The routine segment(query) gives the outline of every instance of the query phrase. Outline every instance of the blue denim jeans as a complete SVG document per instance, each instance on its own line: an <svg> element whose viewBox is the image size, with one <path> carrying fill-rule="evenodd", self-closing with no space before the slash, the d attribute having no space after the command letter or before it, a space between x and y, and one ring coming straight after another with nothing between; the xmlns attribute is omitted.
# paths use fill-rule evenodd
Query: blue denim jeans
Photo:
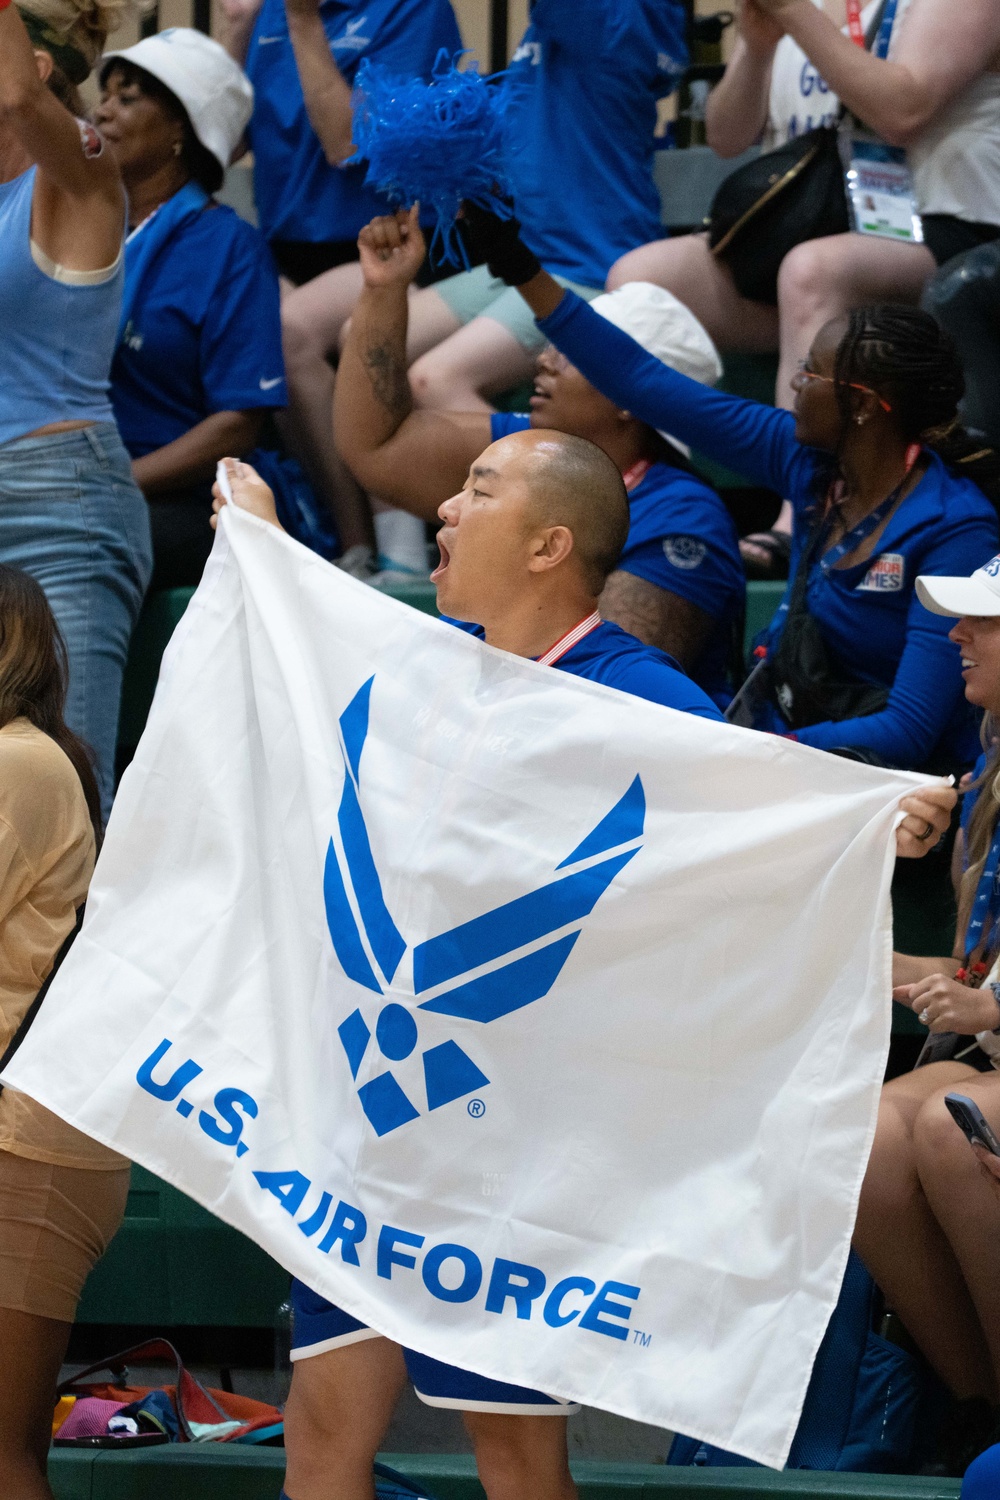
<svg viewBox="0 0 1000 1500"><path fill-rule="evenodd" d="M151 573L152 559L147 503L132 479L130 461L114 425L102 423L74 431L16 440L0 446L0 562L23 569L42 585L65 641L69 660L69 688L66 710L67 723L95 751L104 818L109 814L113 794L115 751L123 674L131 635Z"/></svg>

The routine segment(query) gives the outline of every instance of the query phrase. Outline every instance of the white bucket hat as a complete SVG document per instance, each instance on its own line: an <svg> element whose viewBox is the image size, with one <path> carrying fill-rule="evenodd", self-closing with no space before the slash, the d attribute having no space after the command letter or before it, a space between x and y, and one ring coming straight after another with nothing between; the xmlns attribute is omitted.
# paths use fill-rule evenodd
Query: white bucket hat
<svg viewBox="0 0 1000 1500"><path fill-rule="evenodd" d="M1000 616L1000 553L968 577L951 577L919 576L916 581L916 591L921 604L930 611L938 615L952 617L981 617Z"/></svg>
<svg viewBox="0 0 1000 1500"><path fill-rule="evenodd" d="M688 308L666 289L648 282L633 282L597 297L590 303L592 310L632 337L649 353L669 367L703 384L714 386L723 373L722 361L712 340L702 324ZM691 452L686 445L664 431L662 435L686 453Z"/></svg>
<svg viewBox="0 0 1000 1500"><path fill-rule="evenodd" d="M246 74L218 43L199 31L189 28L169 28L128 48L105 53L101 62L102 83L112 63L117 60L127 61L149 73L173 93L185 109L196 137L219 162L223 169L227 168L249 122L253 107L254 90Z"/></svg>

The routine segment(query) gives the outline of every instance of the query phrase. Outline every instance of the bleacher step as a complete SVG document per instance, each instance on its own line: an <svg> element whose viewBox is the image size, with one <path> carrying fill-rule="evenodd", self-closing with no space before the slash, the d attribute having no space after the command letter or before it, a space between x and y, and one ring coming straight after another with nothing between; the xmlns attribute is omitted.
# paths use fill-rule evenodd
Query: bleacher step
<svg viewBox="0 0 1000 1500"><path fill-rule="evenodd" d="M57 1500L205 1500L278 1500L285 1466L284 1450L218 1445L182 1445L119 1452L97 1449L54 1449L50 1459L49 1478ZM572 1467L582 1500L717 1500L855 1500L958 1500L960 1482L910 1477L748 1469L673 1469L661 1466L590 1462L573 1463ZM471 1456L428 1454L382 1456L387 1464L425 1484L436 1500L484 1500Z"/></svg>

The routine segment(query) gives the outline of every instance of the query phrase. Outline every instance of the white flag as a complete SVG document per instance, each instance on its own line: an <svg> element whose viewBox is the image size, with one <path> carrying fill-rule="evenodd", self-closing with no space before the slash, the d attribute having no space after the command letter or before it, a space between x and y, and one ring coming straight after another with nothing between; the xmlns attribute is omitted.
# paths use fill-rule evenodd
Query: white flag
<svg viewBox="0 0 1000 1500"><path fill-rule="evenodd" d="M169 648L149 724L116 803L81 934L5 1078L86 1132L143 1164L246 1233L312 1288L402 1344L461 1367L695 1435L773 1466L785 1462L817 1347L838 1294L875 1118L890 1026L890 887L897 799L924 779L860 766L780 739L687 716L496 650L353 581L266 524L228 508L204 579Z"/></svg>

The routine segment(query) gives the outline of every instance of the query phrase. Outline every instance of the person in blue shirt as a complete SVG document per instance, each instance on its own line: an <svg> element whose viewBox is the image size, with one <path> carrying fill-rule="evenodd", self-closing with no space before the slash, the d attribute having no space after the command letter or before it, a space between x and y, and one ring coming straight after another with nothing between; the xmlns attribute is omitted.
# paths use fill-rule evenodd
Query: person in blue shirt
<svg viewBox="0 0 1000 1500"><path fill-rule="evenodd" d="M605 398L550 346L539 354L530 414L442 413L414 410L406 377L407 293L425 252L415 210L374 220L359 237L365 285L342 353L334 416L342 456L362 485L429 522L436 519L442 496L462 485L469 465L490 441L524 429L563 431L589 439L609 455L624 477L630 505L630 529L621 560L601 591L602 616L674 657L720 706L728 702L728 677L740 649L745 588L735 526L719 496L695 474L677 446ZM637 284L597 300L593 306L617 325L634 329L660 358L702 380L712 382L722 370L713 346L689 311L663 290Z"/></svg>
<svg viewBox="0 0 1000 1500"><path fill-rule="evenodd" d="M583 438L551 431L519 431L492 443L472 466L462 490L441 505L440 562L433 575L441 611L456 625L495 647L676 710L719 722L717 707L667 656L600 618L596 605L607 576L615 567L629 531L629 504L620 473L609 457ZM325 1500L334 1468L341 1500L372 1500L372 1465L407 1375L426 1404L461 1408L475 1448L480 1477L489 1500L572 1500L577 1494L569 1473L564 1421L579 1407L533 1390L491 1380L394 1345L298 1281L293 1283L293 1381L286 1408L286 1500ZM234 502L276 525L272 493L248 465L230 461L227 466ZM609 733L614 733L614 699L608 701ZM671 717L664 714L664 734L670 734ZM216 486L216 510L226 502Z"/></svg>
<svg viewBox="0 0 1000 1500"><path fill-rule="evenodd" d="M152 565L148 515L115 425L108 390L122 290L126 199L117 165L84 115L78 87L89 75L119 14L100 0L82 0L65 6L34 0L34 12L11 5L0 11L0 427L0 562L30 574L43 588L66 646L68 671L67 724L94 751L104 818L110 812L114 789L116 741L124 668Z"/></svg>
<svg viewBox="0 0 1000 1500"><path fill-rule="evenodd" d="M229 49L236 60L245 63L257 95L248 137L254 153L254 187L259 220L283 277L282 320L289 398L286 435L316 491L333 512L343 551L341 567L363 578L376 569L376 534L368 501L336 457L330 416L338 336L361 287L355 240L372 215L384 211L384 201L364 183L365 165L347 161L353 155L351 98L355 74L363 59L402 75L430 77L438 52L456 56L463 46L450 0L262 0L221 0L229 23ZM415 566L426 576L426 553L422 535L409 536L404 523L404 547L395 546L392 521L379 524L379 547L389 560Z"/></svg>
<svg viewBox="0 0 1000 1500"><path fill-rule="evenodd" d="M130 200L125 285L118 343L111 372L113 408L137 481L149 504L154 553L154 588L196 584L211 546L211 485L219 458L233 452L248 454L259 446L268 414L286 405L277 277L267 248L257 231L212 197L249 118L253 94L244 74L218 44L196 31L176 28L105 57L101 73L102 96L94 119L121 169Z"/></svg>
<svg viewBox="0 0 1000 1500"><path fill-rule="evenodd" d="M508 172L527 242L557 278L589 298L603 291L608 270L625 248L636 248L648 232L661 236L659 195L652 174L658 100L673 92L687 63L686 12L679 0L534 0L528 28L509 66L506 85ZM483 397L529 378L533 357L544 343L523 301L482 265L435 285L414 301L411 335L412 381L420 404L454 410L482 408Z"/></svg>
<svg viewBox="0 0 1000 1500"><path fill-rule="evenodd" d="M534 0L529 27L511 63L507 81L509 170L519 201L531 205L531 229L556 272L591 297L601 291L610 265L621 253L659 235L660 204L652 173L657 100L672 91L687 60L681 0ZM286 298L283 315L295 447L312 481L336 511L348 570L364 578L381 562L399 571L425 571L423 533L398 516L372 524L363 495L338 466L330 417L333 373L339 338L362 285L355 265L335 269ZM409 343L415 390L422 405L469 411L487 409L483 395L509 388L528 378L542 340L523 301L478 267L429 285L414 298ZM303 86L314 79L310 117L318 134L327 120L329 160L350 148L345 98L338 100L327 49L312 16L316 0L286 0L288 28L282 23L282 0L264 0L246 64L260 96L251 132L263 221L269 237L291 235L294 225L272 226L266 199L269 181L298 201L297 188L321 205L305 163L288 152L274 161L279 128L289 134L299 95L287 37L290 30ZM333 55L349 79L358 54L356 35L371 39L363 55L399 66L410 75L428 71L442 33L441 0L323 2L320 15L336 18L344 46ZM370 22L386 11L409 23L407 55L377 49L381 31ZM354 240L364 223L386 208L366 189L363 211L336 231ZM319 233L314 219L308 236L297 220L296 240ZM255 0L224 0L231 10ZM280 265L289 268L282 244L277 244ZM358 33L348 31L365 14Z"/></svg>
<svg viewBox="0 0 1000 1500"><path fill-rule="evenodd" d="M620 473L609 457L586 439L550 430L517 431L491 444L472 464L461 491L440 505L439 565L433 574L440 608L453 624L496 648L645 699L656 705L720 722L718 708L667 656L601 619L596 606L606 579L615 567L629 532L629 505ZM372 1500L372 1464L408 1376L424 1403L462 1410L488 1500L574 1500L576 1491L569 1473L564 1421L577 1407L538 1391L495 1381L396 1346L297 1280L293 1284L293 1380L285 1412L287 1465L285 1500L326 1500L334 1469L340 1500ZM897 853L920 856L947 826L956 793L938 786L902 800ZM271 524L278 524L272 493L247 464L226 461L233 501ZM608 697L608 733L616 734L615 700ZM663 714L663 733L670 735L673 715ZM216 485L215 509L227 503Z"/></svg>
<svg viewBox="0 0 1000 1500"><path fill-rule="evenodd" d="M947 1474L962 1475L972 1458L1000 1436L1000 1162L979 1145L972 1147L949 1113L944 1098L953 1091L974 1101L994 1132L1000 1133L1000 883L1000 801L997 794L998 750L995 727L1000 709L1000 556L994 556L969 577L921 576L915 586L921 605L945 622L960 656L966 698L985 712L982 754L963 798L959 859L957 939L950 955L893 955L893 999L909 1006L931 1033L920 1067L885 1084L855 1231L855 1244L894 1310L958 1402L942 1423L936 1460ZM963 1496L995 1495L996 1455L973 1464Z"/></svg>
<svg viewBox="0 0 1000 1500"><path fill-rule="evenodd" d="M997 551L1000 460L961 429L957 409L964 383L952 342L929 315L909 306L866 306L821 328L797 377L794 414L707 389L662 365L546 274L518 235L517 226L473 209L469 225L493 264L530 301L545 335L609 398L793 501L797 516L788 591L761 644L767 671L745 693L757 728L793 735L805 744L903 768L965 769L977 757L976 713L963 699L959 653L944 622L923 609L915 593L915 575L968 573Z"/></svg>
<svg viewBox="0 0 1000 1500"><path fill-rule="evenodd" d="M347 162L353 156L351 98L355 75L363 58L404 75L429 77L439 50L455 56L464 44L449 0L290 0L227 0L224 9L231 26L230 49L237 61L243 62L256 94L247 138L254 153L255 198L261 230L269 242L283 276L298 286L356 257L356 237L365 223L384 208L383 199L364 183L365 165Z"/></svg>

